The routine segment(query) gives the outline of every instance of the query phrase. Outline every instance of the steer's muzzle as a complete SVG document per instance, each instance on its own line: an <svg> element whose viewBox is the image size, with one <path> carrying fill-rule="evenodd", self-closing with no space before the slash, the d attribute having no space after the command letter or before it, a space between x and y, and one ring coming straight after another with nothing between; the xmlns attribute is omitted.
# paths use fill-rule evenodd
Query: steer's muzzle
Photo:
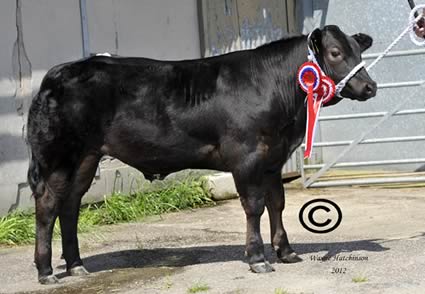
<svg viewBox="0 0 425 294"><path fill-rule="evenodd" d="M362 96L366 98L364 99L368 99L373 97L376 96L377 90L377 84L374 80L370 81L364 82L363 90L363 94Z"/></svg>
<svg viewBox="0 0 425 294"><path fill-rule="evenodd" d="M354 77L350 79L341 93L342 96L355 100L361 101L365 101L375 96L377 92L377 83L373 80L371 78L364 68L358 72Z"/></svg>

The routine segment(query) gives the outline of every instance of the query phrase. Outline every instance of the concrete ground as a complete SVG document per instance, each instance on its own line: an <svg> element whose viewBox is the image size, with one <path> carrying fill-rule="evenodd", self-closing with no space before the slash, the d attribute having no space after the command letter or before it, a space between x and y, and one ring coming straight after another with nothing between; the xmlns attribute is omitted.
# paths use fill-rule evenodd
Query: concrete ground
<svg viewBox="0 0 425 294"><path fill-rule="evenodd" d="M59 242L54 243L54 272L59 275L61 283L56 286L42 286L36 282L36 270L32 263L33 247L0 248L0 293L187 293L188 289L198 283L209 287L208 293L410 293L425 293L425 189L396 189L346 188L348 189L304 190L288 189L284 222L292 245L305 261L295 264L282 264L277 261L269 245L268 217L263 216L262 232L266 246L266 254L277 271L267 274L252 274L244 260L245 222L243 211L238 200L227 201L214 207L170 214L149 219L145 222L103 227L92 233L80 235L81 252L86 266L92 274L83 278L69 277L64 274L64 262L58 258L61 252ZM314 198L329 198L339 205L343 214L341 225L333 232L326 234L314 234L307 231L299 224L298 213L303 204ZM323 220L327 215L316 215Z"/></svg>

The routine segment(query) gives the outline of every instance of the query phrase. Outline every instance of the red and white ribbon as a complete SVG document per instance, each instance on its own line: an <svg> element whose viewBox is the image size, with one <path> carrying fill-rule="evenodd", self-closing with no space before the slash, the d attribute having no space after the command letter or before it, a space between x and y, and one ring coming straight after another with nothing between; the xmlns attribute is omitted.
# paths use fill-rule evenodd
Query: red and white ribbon
<svg viewBox="0 0 425 294"><path fill-rule="evenodd" d="M312 153L315 131L320 111L322 104L329 102L335 94L336 88L334 82L328 77L323 74L319 66L313 62L306 62L298 69L297 79L298 83L303 91L307 93L307 118L305 147L304 158L310 158Z"/></svg>

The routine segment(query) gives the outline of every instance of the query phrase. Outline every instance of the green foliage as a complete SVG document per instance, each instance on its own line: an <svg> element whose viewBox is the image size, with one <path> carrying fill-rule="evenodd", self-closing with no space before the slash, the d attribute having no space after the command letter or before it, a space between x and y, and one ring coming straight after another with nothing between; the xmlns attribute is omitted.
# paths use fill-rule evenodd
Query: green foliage
<svg viewBox="0 0 425 294"><path fill-rule="evenodd" d="M80 210L79 227L79 232L87 232L95 226L113 224L140 220L147 216L156 215L189 208L195 208L214 204L204 186L202 180L184 180L186 181L172 183L160 189L147 192L140 191L127 195L117 193L107 198L101 203L87 205ZM19 212L15 212L0 219L0 244L7 245L14 245L29 244L34 242L35 234L34 214ZM55 223L54 236L56 237L60 236L59 222Z"/></svg>
<svg viewBox="0 0 425 294"><path fill-rule="evenodd" d="M367 278L362 276L357 276L359 277L354 277L352 278L352 282L356 283L360 283L367 282L368 280Z"/></svg>
<svg viewBox="0 0 425 294"><path fill-rule="evenodd" d="M3 217L0 220L0 244L11 245L28 244L34 241L35 235L35 228L34 219L33 215L27 213L21 212L16 212Z"/></svg>
<svg viewBox="0 0 425 294"><path fill-rule="evenodd" d="M290 293L286 290L281 288L275 288L274 293L275 294L288 294Z"/></svg>
<svg viewBox="0 0 425 294"><path fill-rule="evenodd" d="M198 282L187 289L187 292L190 293L195 293L202 292L210 290L210 288L207 284L199 282Z"/></svg>

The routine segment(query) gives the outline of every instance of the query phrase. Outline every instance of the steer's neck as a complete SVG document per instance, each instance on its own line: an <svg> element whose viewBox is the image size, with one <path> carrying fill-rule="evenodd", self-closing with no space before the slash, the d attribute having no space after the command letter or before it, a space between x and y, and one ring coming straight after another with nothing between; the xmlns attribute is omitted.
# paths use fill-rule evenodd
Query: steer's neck
<svg viewBox="0 0 425 294"><path fill-rule="evenodd" d="M300 88L297 83L297 73L300 66L307 61L307 36L299 36L277 41L271 43L260 47L255 50L255 57L253 61L263 76L261 79L264 84L273 89L274 99L281 99L280 103L282 110L288 117L295 115L300 112L300 108L304 107L305 94Z"/></svg>

